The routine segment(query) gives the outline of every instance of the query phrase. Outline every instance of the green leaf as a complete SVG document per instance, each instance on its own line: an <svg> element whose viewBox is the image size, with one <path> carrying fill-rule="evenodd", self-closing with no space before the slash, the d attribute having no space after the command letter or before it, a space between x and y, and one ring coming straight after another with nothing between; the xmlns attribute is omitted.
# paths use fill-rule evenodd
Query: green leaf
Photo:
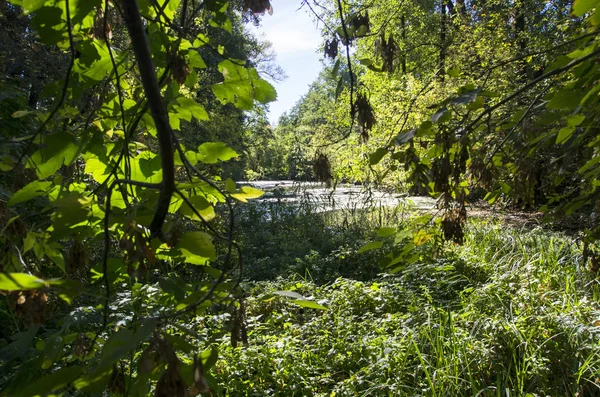
<svg viewBox="0 0 600 397"><path fill-rule="evenodd" d="M32 232L28 232L24 242L23 252L25 253L32 249L37 242L37 240L36 235Z"/></svg>
<svg viewBox="0 0 600 397"><path fill-rule="evenodd" d="M71 304L74 298L80 295L85 291L85 287L80 282L73 280L51 280L50 284L54 286L58 296L67 303Z"/></svg>
<svg viewBox="0 0 600 397"><path fill-rule="evenodd" d="M295 300L292 300L291 302L303 307L315 309L324 310L328 310L328 308L310 300L306 300L299 299Z"/></svg>
<svg viewBox="0 0 600 397"><path fill-rule="evenodd" d="M588 12L592 9L598 7L599 3L600 5L600 0L575 0L572 7L572 14L578 17L582 16Z"/></svg>
<svg viewBox="0 0 600 397"><path fill-rule="evenodd" d="M299 305L304 307L323 310L327 310L327 308L311 300L296 292L292 291L275 291L274 294L277 295L292 298L291 302Z"/></svg>
<svg viewBox="0 0 600 397"><path fill-rule="evenodd" d="M197 159L202 162L206 164L212 164L216 163L220 160L223 161L227 161L233 158L238 157L238 154L224 143L220 142L206 142L199 146L198 149Z"/></svg>
<svg viewBox="0 0 600 397"><path fill-rule="evenodd" d="M24 273L0 273L0 290L10 291L23 290L28 290L42 288L48 285L46 281L41 279L38 277Z"/></svg>
<svg viewBox="0 0 600 397"><path fill-rule="evenodd" d="M578 106L581 99L581 95L573 90L565 89L554 94L551 100L546 105L549 109L560 110L570 110L574 109Z"/></svg>
<svg viewBox="0 0 600 397"><path fill-rule="evenodd" d="M179 97L177 100L178 106L175 106L173 112L170 112L170 118L172 114L179 118L190 122L193 117L199 120L208 120L209 118L208 114L204 108L198 103L191 99L184 97Z"/></svg>
<svg viewBox="0 0 600 397"><path fill-rule="evenodd" d="M101 395L105 389L110 379L112 373L112 369L108 368L102 371L98 371L87 373L83 376L77 379L73 382L73 386L78 390L82 390L88 393L95 395Z"/></svg>
<svg viewBox="0 0 600 397"><path fill-rule="evenodd" d="M188 354L194 350L194 345L191 344L183 338L176 335L165 334L165 338L175 349L180 350Z"/></svg>
<svg viewBox="0 0 600 397"><path fill-rule="evenodd" d="M114 189L111 194L111 208L124 209L128 206L127 205L121 191L118 189Z"/></svg>
<svg viewBox="0 0 600 397"><path fill-rule="evenodd" d="M36 111L28 111L23 110L19 111L15 111L14 113L12 113L11 117L16 118L21 118L31 114L35 114L38 112Z"/></svg>
<svg viewBox="0 0 600 397"><path fill-rule="evenodd" d="M79 151L79 147L75 142L74 136L66 132L63 132L49 136L45 136L41 144L42 147L29 158L28 166L35 169L38 178L43 179L47 178L56 172L63 165L69 165L74 161L77 156Z"/></svg>
<svg viewBox="0 0 600 397"><path fill-rule="evenodd" d="M332 70L332 78L335 79L337 78L341 61L339 60L341 59L337 59Z"/></svg>
<svg viewBox="0 0 600 397"><path fill-rule="evenodd" d="M500 93L494 91L486 90L482 90L479 92L479 96L492 98L499 97L500 95Z"/></svg>
<svg viewBox="0 0 600 397"><path fill-rule="evenodd" d="M600 162L600 156L596 156L586 162L578 171L579 175L583 173Z"/></svg>
<svg viewBox="0 0 600 397"><path fill-rule="evenodd" d="M75 228L82 226L86 229L93 217L92 207L94 203L92 197L76 192L69 192L53 202L54 210L52 214L52 234L53 238L57 239L69 236L73 236L73 233L79 233L80 230L76 231Z"/></svg>
<svg viewBox="0 0 600 397"><path fill-rule="evenodd" d="M12 195L7 204L10 207L22 202L27 201L35 197L42 196L46 196L48 193L48 191L52 185L52 182L37 180L30 183Z"/></svg>
<svg viewBox="0 0 600 397"><path fill-rule="evenodd" d="M358 250L358 253L362 253L381 248L383 246L383 242L379 241L373 241L375 242L370 242L366 244Z"/></svg>
<svg viewBox="0 0 600 397"><path fill-rule="evenodd" d="M447 117L450 113L446 107L444 107L439 110L435 114L431 116L431 121L434 123L442 123L449 120L451 116Z"/></svg>
<svg viewBox="0 0 600 397"><path fill-rule="evenodd" d="M160 183L162 180L162 165L160 156L150 151L143 151L131 161L131 179L133 180L154 183Z"/></svg>
<svg viewBox="0 0 600 397"><path fill-rule="evenodd" d="M215 345L212 346L204 350L199 356L199 357L202 361L204 365L205 370L207 370L213 366L217 362L218 356L218 351Z"/></svg>
<svg viewBox="0 0 600 397"><path fill-rule="evenodd" d="M273 294L281 296L283 296L295 299L305 299L307 298L297 292L291 291L275 291Z"/></svg>
<svg viewBox="0 0 600 397"><path fill-rule="evenodd" d="M92 155L87 155L87 153L84 157L86 161L85 164L84 172L91 175L94 180L99 183L103 183L110 174L111 168L106 164L98 158Z"/></svg>
<svg viewBox="0 0 600 397"><path fill-rule="evenodd" d="M567 122L569 126L576 127L580 125L585 119L586 118L585 115L575 115L571 116L568 116L567 118Z"/></svg>
<svg viewBox="0 0 600 397"><path fill-rule="evenodd" d="M57 45L63 48L65 47L65 42L68 42L66 18L63 18L63 10L59 7L51 6L53 2L47 2L44 6L35 12L31 20L31 24L35 30L39 35L40 40L46 44L51 45Z"/></svg>
<svg viewBox="0 0 600 397"><path fill-rule="evenodd" d="M447 69L446 73L451 77L455 78L460 76L460 71L457 67L454 67Z"/></svg>
<svg viewBox="0 0 600 397"><path fill-rule="evenodd" d="M234 193L237 187L235 182L230 178L227 178L225 182L225 187L227 192L230 193Z"/></svg>
<svg viewBox="0 0 600 397"><path fill-rule="evenodd" d="M379 237L387 237L392 235L396 233L396 228L388 227L384 227L377 229L377 231L376 232Z"/></svg>
<svg viewBox="0 0 600 397"><path fill-rule="evenodd" d="M187 63L189 67L194 68L202 69L206 68L206 65L204 61L198 51L194 49L191 49L188 53L186 57Z"/></svg>
<svg viewBox="0 0 600 397"><path fill-rule="evenodd" d="M482 108L485 106L485 102L483 98L483 97L478 96L474 101L466 105L467 109L472 110L477 110Z"/></svg>
<svg viewBox="0 0 600 397"><path fill-rule="evenodd" d="M375 62L371 59L367 58L363 58L359 60L360 64L367 66L373 65L374 63Z"/></svg>
<svg viewBox="0 0 600 397"><path fill-rule="evenodd" d="M204 181L196 180L190 183L178 183L177 186L180 189L186 190L191 189L196 189L202 192L202 193L206 198L209 202L225 202L225 198L221 192L210 184Z"/></svg>
<svg viewBox="0 0 600 397"><path fill-rule="evenodd" d="M417 132L417 129L413 129L406 132L401 133L397 135L394 141L396 145L401 145L408 142L414 138Z"/></svg>
<svg viewBox="0 0 600 397"><path fill-rule="evenodd" d="M43 7L47 0L11 0L11 3L18 6L22 7L26 14L29 14L34 12Z"/></svg>
<svg viewBox="0 0 600 397"><path fill-rule="evenodd" d="M418 129L418 133L422 133L429 130L433 127L433 122L429 120L425 120L427 121L422 122Z"/></svg>
<svg viewBox="0 0 600 397"><path fill-rule="evenodd" d="M44 252L47 257L54 262L64 273L65 271L65 261L63 256L61 252L57 249L49 245L44 245Z"/></svg>
<svg viewBox="0 0 600 397"><path fill-rule="evenodd" d="M251 110L254 105L254 99L262 103L267 103L275 100L277 96L276 92L273 86L264 80L260 78L256 70L252 68L246 68L229 60L220 62L218 68L224 78L223 82L212 87L213 92L218 99L223 103L232 103L237 107L244 110Z"/></svg>
<svg viewBox="0 0 600 397"><path fill-rule="evenodd" d="M556 142L554 143L558 144L562 144L569 140L575 130L575 127L571 126L560 129L557 135Z"/></svg>
<svg viewBox="0 0 600 397"><path fill-rule="evenodd" d="M246 202L250 199L255 199L260 197L265 193L261 190L250 186L243 186L236 192L230 196L242 202Z"/></svg>
<svg viewBox="0 0 600 397"><path fill-rule="evenodd" d="M214 208L208 201L205 197L201 195L196 195L198 196L193 196L188 199L195 208L204 221L209 221L215 218L216 214ZM187 204L188 203L183 203L179 210L181 214L191 219L201 221L196 214Z"/></svg>
<svg viewBox="0 0 600 397"><path fill-rule="evenodd" d="M83 371L85 367L78 365L75 366L62 368L48 375L42 377L37 380L33 381L33 383L27 384L15 394L12 396L19 397L40 396L44 396L67 385L76 379Z"/></svg>
<svg viewBox="0 0 600 397"><path fill-rule="evenodd" d="M335 94L335 98L337 99L340 95L344 87L344 81L343 77L340 77L337 84Z"/></svg>
<svg viewBox="0 0 600 397"><path fill-rule="evenodd" d="M132 351L138 347L138 344L145 340L151 335L156 325L152 322L145 322L134 331L127 328L123 328L109 337L103 347L100 361L96 369L96 373L99 373L111 367L120 359L126 356Z"/></svg>
<svg viewBox="0 0 600 397"><path fill-rule="evenodd" d="M40 327L37 325L31 327L25 331L14 334L11 338L12 342L8 343L5 339L6 344L0 349L0 360L4 363L8 363L15 358L22 357L24 351L27 351L33 345L34 339Z"/></svg>
<svg viewBox="0 0 600 397"><path fill-rule="evenodd" d="M182 235L177 246L186 258L187 259L192 259L192 257L199 257L200 261L212 260L216 260L216 251L214 246L211 241L212 237L204 232L196 231L194 232L189 232Z"/></svg>
<svg viewBox="0 0 600 397"><path fill-rule="evenodd" d="M385 148L378 148L375 152L369 155L369 162L371 165L375 165L379 163L382 159L389 151Z"/></svg>

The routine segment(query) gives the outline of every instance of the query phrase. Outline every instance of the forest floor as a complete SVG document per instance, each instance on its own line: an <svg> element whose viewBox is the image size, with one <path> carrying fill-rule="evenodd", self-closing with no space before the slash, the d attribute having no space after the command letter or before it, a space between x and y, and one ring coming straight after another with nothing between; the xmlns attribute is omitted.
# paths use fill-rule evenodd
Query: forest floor
<svg viewBox="0 0 600 397"><path fill-rule="evenodd" d="M211 382L223 395L334 396L600 396L600 288L597 280L582 261L581 248L573 236L540 226L540 215L520 212L499 212L483 207L471 210L463 245L441 243L434 238L416 247L418 258L392 275L381 271L380 262L407 242L392 235L383 238L374 231L391 226L398 232L417 228L418 214L408 218L404 211L383 208L368 211L319 213L283 210L266 220L257 208L242 220L242 229L254 231L244 235L246 273L248 346L232 347L228 332L211 334L219 347L220 359L213 370ZM277 292L290 291L325 309L306 307ZM381 249L364 251L360 247L376 239L383 241ZM214 325L227 320L211 319Z"/></svg>

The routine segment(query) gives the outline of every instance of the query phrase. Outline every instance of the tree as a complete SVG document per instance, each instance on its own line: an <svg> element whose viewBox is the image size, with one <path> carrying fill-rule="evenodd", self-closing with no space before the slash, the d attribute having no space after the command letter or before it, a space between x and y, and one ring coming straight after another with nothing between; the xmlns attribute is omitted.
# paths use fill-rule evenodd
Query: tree
<svg viewBox="0 0 600 397"><path fill-rule="evenodd" d="M1 348L2 394L27 396L70 390L92 393L108 390L112 394L145 395L153 388L155 396L194 395L207 390L211 382L206 371L217 355L207 340L186 324L198 314L213 309L213 300L232 314L232 343L245 341L243 296L238 286L242 257L234 238L233 200L243 201L260 196L261 192L246 186L238 188L230 178L222 182L217 165L238 157L237 152L197 123L227 118L243 123L243 112L275 99L275 91L247 61L250 53L241 37L240 14L248 3L213 0L150 1L16 0L1 3L3 37L15 44L0 59L9 76L3 76L0 95L2 114L2 174L0 288L7 297L15 321L13 342ZM30 57L33 50L42 55L39 63ZM195 348L189 349L189 338L195 339Z"/></svg>
<svg viewBox="0 0 600 397"><path fill-rule="evenodd" d="M491 203L500 198L516 206L571 213L577 209L590 208L597 200L587 177L595 173L596 154L589 131L593 130L595 109L589 100L595 91L597 19L593 4L577 1L571 10L566 2L511 1L475 2L388 2L381 4L358 1L344 3L334 0L329 2L324 22L328 37L327 54L336 59L346 61L355 73L348 86L349 102L346 107L352 109L352 125L370 126L368 146L376 142L368 159L374 174L394 182L398 176L411 184L414 191L434 195L445 210L439 221L447 239L462 241L462 225L466 217L466 202L472 190L484 191ZM356 47L353 52L337 51L337 43ZM377 123L365 123L361 111ZM594 220L590 228L598 230Z"/></svg>

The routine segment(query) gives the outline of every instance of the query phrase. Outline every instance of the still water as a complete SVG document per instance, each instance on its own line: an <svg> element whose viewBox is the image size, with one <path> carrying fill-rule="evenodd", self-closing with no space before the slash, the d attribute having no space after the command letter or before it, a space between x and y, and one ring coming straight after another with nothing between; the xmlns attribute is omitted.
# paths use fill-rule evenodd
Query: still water
<svg viewBox="0 0 600 397"><path fill-rule="evenodd" d="M341 184L332 189L321 183L311 182L301 182L286 180L278 181L262 181L242 182L265 191L265 195L256 201L267 203L282 203L294 205L309 204L317 211L326 211L342 209L349 209L354 210L359 209L381 207L393 207L401 205L405 205L416 210L428 210L435 207L435 200L429 197L409 196L402 194L385 192L364 186L345 184Z"/></svg>

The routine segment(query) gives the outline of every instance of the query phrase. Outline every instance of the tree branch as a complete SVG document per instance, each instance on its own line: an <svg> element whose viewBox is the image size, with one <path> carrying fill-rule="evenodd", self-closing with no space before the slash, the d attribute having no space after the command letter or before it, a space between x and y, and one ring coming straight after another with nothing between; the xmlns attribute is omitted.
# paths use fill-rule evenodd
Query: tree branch
<svg viewBox="0 0 600 397"><path fill-rule="evenodd" d="M157 134L161 157L162 175L162 185L156 211L150 226L151 238L162 236L161 228L167 215L171 198L175 189L173 132L170 125L167 111L162 99L158 82L154 67L150 47L144 29L137 0L122 0L121 2L124 20L129 32L135 56L137 60L142 83L147 100L151 115L157 128Z"/></svg>

